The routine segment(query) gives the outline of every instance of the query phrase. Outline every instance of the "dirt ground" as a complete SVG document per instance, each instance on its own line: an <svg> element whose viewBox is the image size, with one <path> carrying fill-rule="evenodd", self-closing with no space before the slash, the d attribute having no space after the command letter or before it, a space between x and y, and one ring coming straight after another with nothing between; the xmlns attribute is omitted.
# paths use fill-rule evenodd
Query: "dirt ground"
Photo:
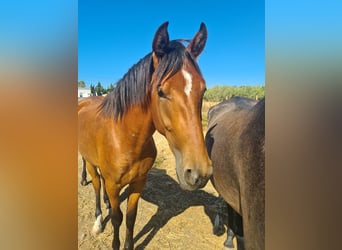
<svg viewBox="0 0 342 250"><path fill-rule="evenodd" d="M222 249L224 241L226 240L226 232L220 236L213 235L213 225L217 209L221 201L217 197L217 193L210 182L201 190L193 191L185 191L180 188L177 179L175 169L175 161L165 138L156 132L154 136L158 151L158 155L154 167L150 170L147 182L139 202L137 217L134 230L135 249L159 250L163 249L186 250L196 249L197 250L211 250ZM111 245L113 237L113 227L108 219L103 232L96 236L91 235L91 231L95 218L95 195L91 183L86 186L78 185L78 249L88 250L89 249L111 249ZM123 222L120 228L120 236L121 246L123 245L125 234L125 216ZM124 190L123 189L121 208L124 215L126 210L126 199ZM79 154L78 161L78 173L79 183L81 179L82 161ZM104 217L108 215L103 203L102 209ZM86 180L90 180L89 174Z"/></svg>

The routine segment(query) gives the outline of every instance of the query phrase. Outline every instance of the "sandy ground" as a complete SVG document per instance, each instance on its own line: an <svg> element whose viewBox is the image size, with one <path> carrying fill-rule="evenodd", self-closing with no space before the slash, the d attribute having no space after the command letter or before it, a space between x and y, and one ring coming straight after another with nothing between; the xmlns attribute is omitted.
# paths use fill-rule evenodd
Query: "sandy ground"
<svg viewBox="0 0 342 250"><path fill-rule="evenodd" d="M158 151L157 159L154 167L150 170L147 182L139 202L137 217L134 230L135 249L162 250L160 249L189 250L193 249L200 250L211 250L222 249L226 236L226 232L220 236L213 235L213 225L217 209L221 202L217 197L217 193L210 182L201 190L191 192L182 190L178 184L175 169L175 161L165 138L156 132L154 136ZM113 237L113 228L109 219L106 224L103 232L96 236L92 236L91 231L95 218L95 195L91 183L86 186L78 185L78 249L111 249L111 245ZM120 239L122 246L124 241L125 229L125 217L120 228ZM126 210L126 199L124 190L123 189L121 208L124 215ZM82 161L79 154L78 161L78 169L79 183L81 179ZM102 210L107 217L107 214L104 203ZM90 180L89 174L87 179Z"/></svg>

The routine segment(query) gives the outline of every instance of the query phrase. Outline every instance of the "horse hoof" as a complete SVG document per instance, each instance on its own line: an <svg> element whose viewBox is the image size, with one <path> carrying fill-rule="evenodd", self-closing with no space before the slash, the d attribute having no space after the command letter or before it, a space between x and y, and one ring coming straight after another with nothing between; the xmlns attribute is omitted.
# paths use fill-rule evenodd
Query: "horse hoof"
<svg viewBox="0 0 342 250"><path fill-rule="evenodd" d="M227 242L225 242L224 245L223 250L230 249L234 249L234 243L231 241Z"/></svg>
<svg viewBox="0 0 342 250"><path fill-rule="evenodd" d="M235 249L233 245L233 247L229 247L225 246L221 249L224 250L230 250Z"/></svg>
<svg viewBox="0 0 342 250"><path fill-rule="evenodd" d="M99 215L96 220L92 229L92 234L95 236L102 232L103 228L102 227L102 221L103 223L102 215Z"/></svg>

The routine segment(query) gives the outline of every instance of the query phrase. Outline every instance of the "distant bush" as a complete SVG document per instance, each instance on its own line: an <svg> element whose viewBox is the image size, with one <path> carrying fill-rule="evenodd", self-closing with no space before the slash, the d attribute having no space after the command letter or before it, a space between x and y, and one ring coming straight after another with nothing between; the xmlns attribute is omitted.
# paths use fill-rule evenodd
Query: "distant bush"
<svg viewBox="0 0 342 250"><path fill-rule="evenodd" d="M232 97L237 96L246 97L254 99L260 99L264 97L265 95L265 86L217 86L210 88L208 88L204 95L204 101L219 102Z"/></svg>

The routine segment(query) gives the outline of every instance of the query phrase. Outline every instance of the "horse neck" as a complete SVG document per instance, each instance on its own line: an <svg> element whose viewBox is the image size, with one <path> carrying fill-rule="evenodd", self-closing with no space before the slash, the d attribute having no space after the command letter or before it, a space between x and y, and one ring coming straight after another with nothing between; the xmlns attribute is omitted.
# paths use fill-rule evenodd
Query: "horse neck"
<svg viewBox="0 0 342 250"><path fill-rule="evenodd" d="M144 110L140 107L138 106L134 106L126 113L121 122L122 122L124 126L123 127L128 129L129 133L133 133L137 135L138 136L140 141L142 141L150 139L155 131L156 130L154 124L153 125L152 115L150 110Z"/></svg>

